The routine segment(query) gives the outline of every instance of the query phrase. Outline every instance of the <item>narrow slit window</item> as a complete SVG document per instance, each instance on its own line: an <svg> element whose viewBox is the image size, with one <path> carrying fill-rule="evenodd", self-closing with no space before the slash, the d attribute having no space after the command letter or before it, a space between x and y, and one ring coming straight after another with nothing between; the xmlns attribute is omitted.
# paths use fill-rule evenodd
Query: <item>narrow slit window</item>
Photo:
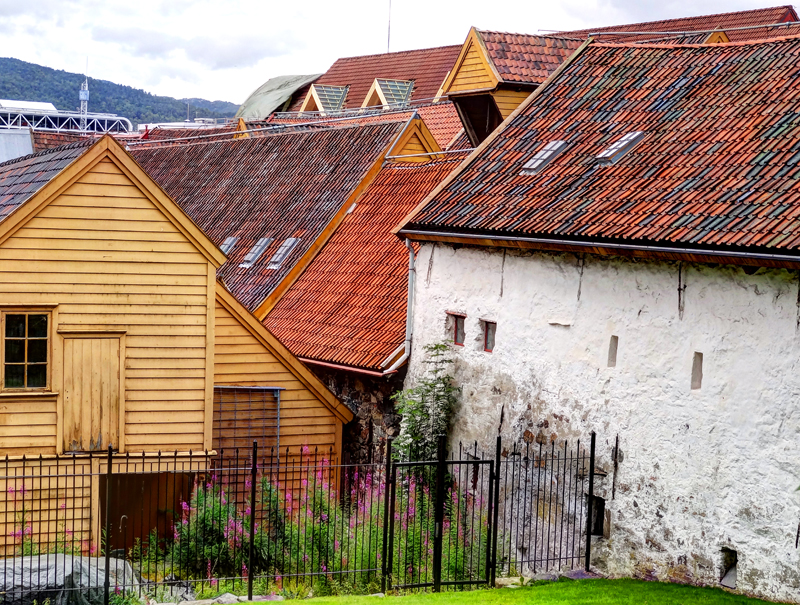
<svg viewBox="0 0 800 605"><path fill-rule="evenodd" d="M287 258L299 241L299 238L287 238L280 246L270 261L267 267L269 269L278 269L286 258Z"/></svg>
<svg viewBox="0 0 800 605"><path fill-rule="evenodd" d="M548 142L539 152L523 166L522 175L532 175L537 174L563 151L564 151L567 145L567 141L558 140Z"/></svg>
<svg viewBox="0 0 800 605"><path fill-rule="evenodd" d="M453 326L453 344L463 347L465 339L465 315L453 313L447 313L452 318Z"/></svg>
<svg viewBox="0 0 800 605"><path fill-rule="evenodd" d="M697 390L701 389L703 376L703 353L699 352L694 353L693 361L691 383L691 390Z"/></svg>
<svg viewBox="0 0 800 605"><path fill-rule="evenodd" d="M238 238L239 237L233 236L226 238L222 245L220 247L221 251L227 255L237 242Z"/></svg>
<svg viewBox="0 0 800 605"><path fill-rule="evenodd" d="M644 137L645 132L639 131L635 131L626 134L601 152L596 158L603 163L614 163L635 147Z"/></svg>
<svg viewBox="0 0 800 605"><path fill-rule="evenodd" d="M612 335L610 339L607 363L607 367L615 367L617 362L618 342L618 336Z"/></svg>
<svg viewBox="0 0 800 605"><path fill-rule="evenodd" d="M265 251L273 240L273 238L266 238L260 238L252 249L248 252L243 261L239 266L242 268L248 268L252 266Z"/></svg>
<svg viewBox="0 0 800 605"><path fill-rule="evenodd" d="M48 381L49 341L49 314L34 311L33 313L9 313L5 315L3 362L3 385L5 389L43 389L47 387Z"/></svg>
<svg viewBox="0 0 800 605"><path fill-rule="evenodd" d="M492 352L494 348L495 344L496 326L497 326L496 322L484 321L484 351L488 352Z"/></svg>

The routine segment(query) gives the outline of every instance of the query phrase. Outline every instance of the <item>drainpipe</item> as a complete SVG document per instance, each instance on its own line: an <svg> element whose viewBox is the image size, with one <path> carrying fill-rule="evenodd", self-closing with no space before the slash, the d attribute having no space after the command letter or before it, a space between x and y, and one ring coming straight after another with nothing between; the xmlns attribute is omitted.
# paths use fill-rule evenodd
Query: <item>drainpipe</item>
<svg viewBox="0 0 800 605"><path fill-rule="evenodd" d="M407 313L406 326L406 336L404 346L404 353L393 365L383 373L386 374L393 372L405 362L410 355L413 335L413 307L415 288L416 269L415 262L415 253L409 239L405 238L405 244L408 249L409 253L408 288Z"/></svg>

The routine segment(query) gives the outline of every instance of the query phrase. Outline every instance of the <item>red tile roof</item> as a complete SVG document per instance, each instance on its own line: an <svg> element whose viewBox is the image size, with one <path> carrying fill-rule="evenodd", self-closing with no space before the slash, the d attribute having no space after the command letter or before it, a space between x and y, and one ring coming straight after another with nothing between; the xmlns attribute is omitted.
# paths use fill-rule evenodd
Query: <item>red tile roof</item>
<svg viewBox="0 0 800 605"><path fill-rule="evenodd" d="M441 149L446 149L455 137L463 128L460 119L453 103L448 101L418 107L417 111L420 117L425 123Z"/></svg>
<svg viewBox="0 0 800 605"><path fill-rule="evenodd" d="M441 47L338 59L325 74L320 77L314 85L349 86L343 109L361 107L373 83L376 78L415 81L411 100L433 99L436 95L459 54L461 45ZM299 111L305 98L298 96L290 107L289 111Z"/></svg>
<svg viewBox="0 0 800 605"><path fill-rule="evenodd" d="M53 148L29 155L17 158L0 164L0 222L28 200L50 181L87 151L96 140L92 138L84 138L83 140L67 145Z"/></svg>
<svg viewBox="0 0 800 605"><path fill-rule="evenodd" d="M391 234L391 229L443 179L465 156L455 154L446 160L427 163L391 163L387 164L317 257L267 316L264 323L296 356L371 370L386 370L381 365L405 340L407 302L408 252L403 243Z"/></svg>
<svg viewBox="0 0 800 605"><path fill-rule="evenodd" d="M87 137L86 133L74 132L58 132L50 131L32 130L33 144L33 151L37 152L77 142L85 141Z"/></svg>
<svg viewBox="0 0 800 605"><path fill-rule="evenodd" d="M306 253L361 182L369 170L402 130L404 122L386 122L359 126L348 126L307 129L297 128L258 137L202 141L198 143L132 146L131 154L149 174L219 246L230 236L239 238L228 254L228 261L217 272L231 292L249 309L254 310L282 280L300 258ZM268 269L270 260L283 242L289 238L299 238L300 242L278 268ZM258 240L265 237L274 239L250 269L239 266Z"/></svg>
<svg viewBox="0 0 800 605"><path fill-rule="evenodd" d="M592 43L537 95L530 97L523 112L488 139L485 148L465 162L441 191L408 220L401 233L412 230L595 242L640 243L648 245L695 247L702 249L788 252L800 248L800 37L774 41L712 45L613 45ZM522 168L548 141L568 141L566 149L536 175L521 175ZM644 131L644 140L613 164L600 164L597 156L626 133Z"/></svg>
<svg viewBox="0 0 800 605"><path fill-rule="evenodd" d="M798 16L791 5L724 13L712 15L705 15L647 22L561 32L557 35L586 38L590 33L605 32L678 32L720 29L725 30L731 42L756 39L756 30L726 31L732 28L768 25L785 22L798 21ZM628 42L652 39L652 35L642 36L624 36L605 35L598 37L601 42L623 41ZM763 33L768 37L775 37L766 29Z"/></svg>
<svg viewBox="0 0 800 605"><path fill-rule="evenodd" d="M505 82L524 83L541 83L576 49L582 44L583 39L551 36L517 34L480 30L476 32L481 36L490 58L499 74Z"/></svg>

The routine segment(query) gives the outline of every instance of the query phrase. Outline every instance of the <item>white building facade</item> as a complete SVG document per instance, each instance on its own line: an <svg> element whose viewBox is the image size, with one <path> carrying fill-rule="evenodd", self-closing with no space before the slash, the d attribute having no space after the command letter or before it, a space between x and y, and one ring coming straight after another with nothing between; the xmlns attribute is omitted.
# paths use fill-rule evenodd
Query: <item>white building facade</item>
<svg viewBox="0 0 800 605"><path fill-rule="evenodd" d="M735 551L738 559L736 591L800 603L800 551L796 547L800 517L800 385L800 296L797 271L567 253L462 246L426 242L418 253L414 317L414 343L406 386L411 386L425 369L425 344L454 340L454 317L464 315L464 346L452 345L456 383L463 389L450 434L451 443L479 443L479 449L492 451L497 434L510 449L512 443L586 440L596 430L598 466L610 472L597 480L595 492L606 500L608 538L594 537L592 566L604 574L718 585L724 570L725 552ZM612 500L612 449L618 435L619 451L615 493ZM497 323L493 351L484 351L486 323Z"/></svg>

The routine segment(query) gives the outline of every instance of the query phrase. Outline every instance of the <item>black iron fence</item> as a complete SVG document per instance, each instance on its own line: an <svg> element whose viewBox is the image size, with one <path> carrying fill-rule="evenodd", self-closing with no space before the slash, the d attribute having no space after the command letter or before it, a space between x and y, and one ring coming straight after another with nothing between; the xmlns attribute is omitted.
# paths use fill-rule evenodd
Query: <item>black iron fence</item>
<svg viewBox="0 0 800 605"><path fill-rule="evenodd" d="M340 464L332 452L258 450L255 442L252 448L206 454L137 455L95 454L5 460L0 469L3 562L0 566L4 602L25 605L79 595L76 602L128 604L135 599L162 602L211 597L223 592L245 595L283 593L293 596L346 593L420 589L443 590L493 584L496 575L532 575L540 571L559 571L588 565L593 512L594 434L589 445L528 445L503 453L499 438L493 456L480 455L476 447L447 454L442 438L436 461L392 461L391 448L368 464Z"/></svg>

